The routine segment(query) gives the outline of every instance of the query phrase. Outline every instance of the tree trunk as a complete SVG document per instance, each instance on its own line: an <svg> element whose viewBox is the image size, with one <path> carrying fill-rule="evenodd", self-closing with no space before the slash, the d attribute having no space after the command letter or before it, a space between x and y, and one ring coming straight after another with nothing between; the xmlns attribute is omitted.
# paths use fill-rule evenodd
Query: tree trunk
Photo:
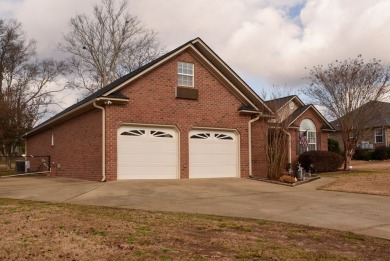
<svg viewBox="0 0 390 261"><path fill-rule="evenodd" d="M344 155L344 170L349 170L349 168L351 160L351 156L349 152L347 151L349 150L345 150Z"/></svg>

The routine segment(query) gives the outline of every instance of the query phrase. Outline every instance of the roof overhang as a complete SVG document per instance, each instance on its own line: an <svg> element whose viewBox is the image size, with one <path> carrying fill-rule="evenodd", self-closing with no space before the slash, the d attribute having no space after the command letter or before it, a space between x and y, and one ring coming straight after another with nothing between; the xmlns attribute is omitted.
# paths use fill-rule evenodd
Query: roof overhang
<svg viewBox="0 0 390 261"><path fill-rule="evenodd" d="M208 66L220 80L222 80L229 89L244 103L250 105L259 111L264 108L268 114L273 115L274 113L254 91L227 65L200 39L198 38L183 46L163 59L125 81L102 95L104 97L109 95L118 91L127 85L141 77L185 50L190 50L199 57L198 60Z"/></svg>
<svg viewBox="0 0 390 261"><path fill-rule="evenodd" d="M130 100L127 98L115 98L99 97L77 107L57 117L52 120L47 121L23 135L23 137L28 137L32 135L43 131L47 129L52 128L57 125L63 122L76 116L86 112L92 109L94 109L94 103L97 105L105 106L113 104L122 105L120 104L125 104Z"/></svg>
<svg viewBox="0 0 390 261"><path fill-rule="evenodd" d="M257 113L261 112L262 117L274 117L274 113L264 102L238 75L214 53L200 38L196 39L185 44L153 61L138 72L134 71L122 80L118 79L118 83L114 82L103 88L99 91L95 93L95 97L87 98L85 103L81 102L81 105L76 104L62 112L38 126L31 131L25 134L26 137L33 134L54 126L64 121L93 108L93 104L108 105L113 103L118 104L122 104L127 103L129 99L120 95L119 90L123 88L130 83L138 79L178 54L186 50L190 50L198 60L207 65L210 69L239 100L244 104L253 107L256 112L242 111L242 113Z"/></svg>
<svg viewBox="0 0 390 261"><path fill-rule="evenodd" d="M334 131L334 129L333 127L315 107L311 103L309 106L293 119L290 120L289 126L293 124L295 121L307 111L310 109L313 109L315 112L325 124L325 125L330 128L328 129ZM327 131L327 128L324 128L324 130L326 129Z"/></svg>
<svg viewBox="0 0 390 261"><path fill-rule="evenodd" d="M296 95L295 95L290 99L282 106L276 111L276 113L283 109L284 107L288 105L291 101L296 100L300 106L304 106L305 105L300 98Z"/></svg>

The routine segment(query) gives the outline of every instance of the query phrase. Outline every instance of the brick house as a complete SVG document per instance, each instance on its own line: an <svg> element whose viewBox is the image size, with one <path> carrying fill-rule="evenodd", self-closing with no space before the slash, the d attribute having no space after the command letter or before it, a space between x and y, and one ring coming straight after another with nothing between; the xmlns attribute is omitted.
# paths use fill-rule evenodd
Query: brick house
<svg viewBox="0 0 390 261"><path fill-rule="evenodd" d="M44 122L25 135L27 155L51 155L52 175L100 181L108 181L120 179L173 179L266 176L267 168L264 143L268 127L268 119L275 114L254 91L198 37L184 44L144 66L122 77ZM322 122L320 117L317 122Z"/></svg>
<svg viewBox="0 0 390 261"><path fill-rule="evenodd" d="M318 150L328 151L328 134L334 132L334 128L315 107L315 106L311 104L306 105L295 95L293 95L267 101L266 102L267 106L273 110L276 114L276 119L272 121L278 121L283 127L288 129L289 137L288 162L293 164L297 163L299 155L305 151ZM305 135L305 139L307 140L307 146L303 146L299 138L300 135Z"/></svg>
<svg viewBox="0 0 390 261"><path fill-rule="evenodd" d="M378 101L370 102L375 104L370 110L372 110L372 116L368 124L368 128L363 138L359 142L358 147L364 149L374 149L380 147L386 146L390 146L390 103ZM337 119L331 123L335 129L335 132L330 135L330 139L331 138L339 142L340 149L344 151L344 145L342 139L340 130L340 126ZM364 105L360 108L364 109Z"/></svg>

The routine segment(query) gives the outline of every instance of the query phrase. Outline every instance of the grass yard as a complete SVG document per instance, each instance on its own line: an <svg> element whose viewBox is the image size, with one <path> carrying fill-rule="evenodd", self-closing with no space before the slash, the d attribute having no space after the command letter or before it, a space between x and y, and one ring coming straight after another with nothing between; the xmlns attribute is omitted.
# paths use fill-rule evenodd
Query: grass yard
<svg viewBox="0 0 390 261"><path fill-rule="evenodd" d="M64 204L56 204L22 200L0 199L0 226L1 230L0 245L0 260L150 260L390 260L390 241L346 232L267 221L195 214L169 213Z"/></svg>
<svg viewBox="0 0 390 261"><path fill-rule="evenodd" d="M320 188L326 190L348 192L382 195L390 196L390 161L352 161L352 167L353 165L352 171L348 172L335 173L329 174L323 174L323 176L336 177L336 180Z"/></svg>

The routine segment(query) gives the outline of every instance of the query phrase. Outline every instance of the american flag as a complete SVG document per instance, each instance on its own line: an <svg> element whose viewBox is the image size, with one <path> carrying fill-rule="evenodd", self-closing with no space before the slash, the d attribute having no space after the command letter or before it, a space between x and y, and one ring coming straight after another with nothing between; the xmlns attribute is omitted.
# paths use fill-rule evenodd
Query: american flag
<svg viewBox="0 0 390 261"><path fill-rule="evenodd" d="M300 133L299 137L299 141L300 145L304 148L307 148L308 147L308 143L307 136L308 131L303 131L305 132Z"/></svg>

